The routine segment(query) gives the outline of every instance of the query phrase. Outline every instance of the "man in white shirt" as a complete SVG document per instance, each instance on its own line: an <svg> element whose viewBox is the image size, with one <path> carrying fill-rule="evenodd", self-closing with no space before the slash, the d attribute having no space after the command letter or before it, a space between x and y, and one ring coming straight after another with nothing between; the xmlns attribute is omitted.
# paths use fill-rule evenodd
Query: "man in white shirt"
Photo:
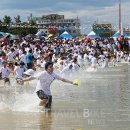
<svg viewBox="0 0 130 130"><path fill-rule="evenodd" d="M39 106L43 106L46 105L46 107L49 103L49 108L51 108L52 97L51 94L50 86L51 84L55 79L60 80L64 82L71 83L69 84L77 85L77 84L73 82L63 78L57 75L53 72L53 63L51 62L47 62L45 65L45 71L40 72L37 76L35 76L23 79L22 81L23 83L27 81L30 81L35 79L39 80L37 81L36 92L37 94L40 99Z"/></svg>
<svg viewBox="0 0 130 130"><path fill-rule="evenodd" d="M95 69L98 62L96 57L94 55L91 60L91 67Z"/></svg>
<svg viewBox="0 0 130 130"><path fill-rule="evenodd" d="M24 67L23 68L24 64L21 60L21 63L20 61L18 66L17 64L14 69L14 71L17 83L19 83L19 81L23 79Z"/></svg>
<svg viewBox="0 0 130 130"><path fill-rule="evenodd" d="M23 54L20 55L20 61L24 62L26 65L26 58L27 52L25 51L24 50Z"/></svg>
<svg viewBox="0 0 130 130"><path fill-rule="evenodd" d="M3 66L0 70L0 71L2 75L2 79L4 79L4 85L5 87L6 83L9 85L10 85L10 81L9 77L11 70L7 67L8 63L5 61L3 61Z"/></svg>

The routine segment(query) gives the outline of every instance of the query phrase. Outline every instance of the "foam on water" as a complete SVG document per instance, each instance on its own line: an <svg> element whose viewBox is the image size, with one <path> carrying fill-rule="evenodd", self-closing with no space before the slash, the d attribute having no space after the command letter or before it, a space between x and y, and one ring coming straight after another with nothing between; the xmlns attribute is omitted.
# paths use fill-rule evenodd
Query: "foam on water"
<svg viewBox="0 0 130 130"><path fill-rule="evenodd" d="M87 72L97 72L97 68L95 68L89 67L87 70Z"/></svg>
<svg viewBox="0 0 130 130"><path fill-rule="evenodd" d="M3 100L3 98L0 102L0 111L9 111L24 112L38 112L37 105L38 107L38 102L39 100L35 94L24 93L24 94L11 95L14 97L13 100L10 98L8 98L5 96L6 99ZM10 102L12 103L9 103Z"/></svg>
<svg viewBox="0 0 130 130"><path fill-rule="evenodd" d="M12 111L25 112L37 112L38 101L39 101L36 95L35 94L31 94L25 93L21 95L18 95L16 98L16 102L13 104Z"/></svg>
<svg viewBox="0 0 130 130"><path fill-rule="evenodd" d="M9 111L10 110L10 106L9 106L5 103L4 102L0 102L0 111L5 112L5 111Z"/></svg>

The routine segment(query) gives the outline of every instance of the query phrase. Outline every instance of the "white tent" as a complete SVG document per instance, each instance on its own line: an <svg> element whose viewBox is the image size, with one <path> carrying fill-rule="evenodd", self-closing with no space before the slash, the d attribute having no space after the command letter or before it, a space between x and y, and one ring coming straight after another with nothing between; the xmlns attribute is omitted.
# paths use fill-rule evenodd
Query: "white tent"
<svg viewBox="0 0 130 130"><path fill-rule="evenodd" d="M42 37L40 36L46 36L46 33L42 32L44 31L40 31L36 33L36 36Z"/></svg>
<svg viewBox="0 0 130 130"><path fill-rule="evenodd" d="M73 36L71 35L66 31L64 32L60 35L60 37L65 38L73 38Z"/></svg>
<svg viewBox="0 0 130 130"><path fill-rule="evenodd" d="M116 38L120 36L120 32L118 31L111 37ZM124 31L123 34L123 36L127 38L128 38L128 33L127 35Z"/></svg>
<svg viewBox="0 0 130 130"><path fill-rule="evenodd" d="M91 38L92 38L96 39L94 38L100 38L100 36L99 36L93 31L91 31L87 36Z"/></svg>
<svg viewBox="0 0 130 130"><path fill-rule="evenodd" d="M97 34L93 31L91 31L88 35L88 36L95 35Z"/></svg>

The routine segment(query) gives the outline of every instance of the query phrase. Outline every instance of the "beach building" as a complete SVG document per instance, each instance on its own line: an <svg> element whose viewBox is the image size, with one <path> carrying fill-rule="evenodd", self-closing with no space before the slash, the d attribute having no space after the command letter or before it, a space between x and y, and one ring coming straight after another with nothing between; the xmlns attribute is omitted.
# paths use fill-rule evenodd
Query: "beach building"
<svg viewBox="0 0 130 130"><path fill-rule="evenodd" d="M77 18L72 18L68 19L64 17L66 16L63 15L53 14L44 15L40 17L34 17L33 18L32 13L29 18L30 19L34 20L36 23L38 27L39 31L42 31L48 34L51 33L49 32L55 33L59 36L61 34L65 31L66 31L71 34L71 35L75 37L80 35L80 20L77 16Z"/></svg>

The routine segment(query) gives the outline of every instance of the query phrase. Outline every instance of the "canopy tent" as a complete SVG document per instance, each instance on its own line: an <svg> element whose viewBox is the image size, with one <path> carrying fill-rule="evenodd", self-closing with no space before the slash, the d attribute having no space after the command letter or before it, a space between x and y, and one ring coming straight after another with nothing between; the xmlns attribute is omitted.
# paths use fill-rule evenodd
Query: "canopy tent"
<svg viewBox="0 0 130 130"><path fill-rule="evenodd" d="M8 35L4 33L5 32L0 32L0 36L6 37L4 36Z"/></svg>
<svg viewBox="0 0 130 130"><path fill-rule="evenodd" d="M28 38L33 38L35 36L33 34L29 34L25 36Z"/></svg>
<svg viewBox="0 0 130 130"><path fill-rule="evenodd" d="M93 39L100 38L101 38L101 37L97 35L94 31L91 31L87 36Z"/></svg>
<svg viewBox="0 0 130 130"><path fill-rule="evenodd" d="M10 41L6 38L4 37L0 39L0 43L4 42L7 43Z"/></svg>
<svg viewBox="0 0 130 130"><path fill-rule="evenodd" d="M0 38L2 38L6 36L7 35L3 32L0 32Z"/></svg>
<svg viewBox="0 0 130 130"><path fill-rule="evenodd" d="M60 37L65 38L73 38L73 36L71 35L66 31L64 32L60 35Z"/></svg>
<svg viewBox="0 0 130 130"><path fill-rule="evenodd" d="M40 31L36 33L36 36L40 37L45 36L47 36L47 34L42 31Z"/></svg>
<svg viewBox="0 0 130 130"><path fill-rule="evenodd" d="M120 37L120 32L118 31L111 37L115 38ZM126 38L130 37L124 32L123 31L123 36Z"/></svg>
<svg viewBox="0 0 130 130"><path fill-rule="evenodd" d="M9 40L12 40L12 37L16 36L10 33L6 33L6 36L3 36Z"/></svg>
<svg viewBox="0 0 130 130"><path fill-rule="evenodd" d="M21 38L21 36L17 35L11 35L13 36L9 39L12 40L20 40Z"/></svg>
<svg viewBox="0 0 130 130"><path fill-rule="evenodd" d="M93 31L91 31L88 35L88 36L92 35L96 35L97 34Z"/></svg>

